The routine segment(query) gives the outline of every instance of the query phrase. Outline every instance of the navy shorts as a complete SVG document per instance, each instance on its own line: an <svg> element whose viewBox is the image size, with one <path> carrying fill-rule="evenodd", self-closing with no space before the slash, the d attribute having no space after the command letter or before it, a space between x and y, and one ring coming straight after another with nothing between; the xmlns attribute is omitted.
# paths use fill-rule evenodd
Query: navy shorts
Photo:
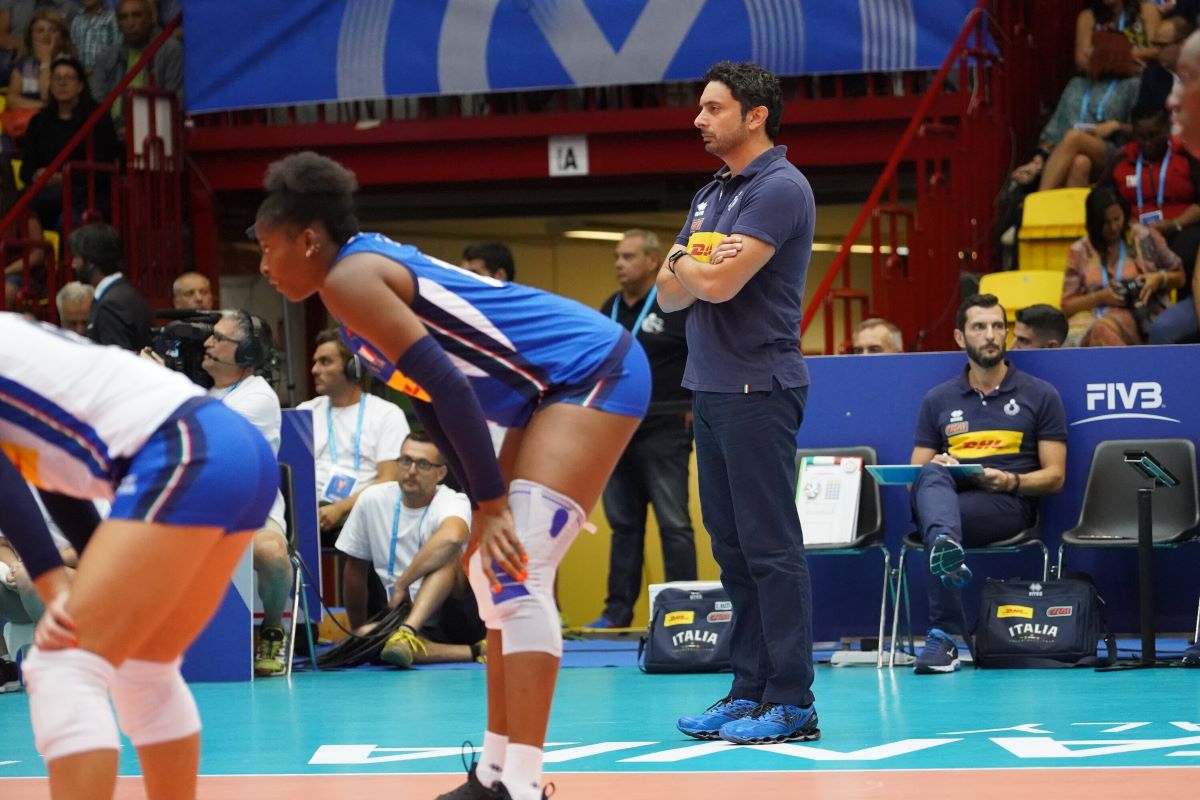
<svg viewBox="0 0 1200 800"><path fill-rule="evenodd" d="M248 421L213 398L190 399L164 422L130 461L126 472L118 485L109 518L188 527L217 527L230 534L262 528L278 491L278 463L267 441Z"/></svg>

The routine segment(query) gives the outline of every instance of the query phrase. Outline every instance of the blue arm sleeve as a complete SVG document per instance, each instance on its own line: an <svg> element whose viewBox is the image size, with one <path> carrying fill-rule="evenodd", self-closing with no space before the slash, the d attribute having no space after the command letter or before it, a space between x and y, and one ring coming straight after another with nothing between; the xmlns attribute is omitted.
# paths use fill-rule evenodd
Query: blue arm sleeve
<svg viewBox="0 0 1200 800"><path fill-rule="evenodd" d="M450 471L459 484L462 490L471 500L473 507L477 507L474 493L466 477L465 469L457 457L450 442L437 417L431 404L414 398L411 404L415 415L432 442L437 446L447 464Z"/></svg>
<svg viewBox="0 0 1200 800"><path fill-rule="evenodd" d="M409 347L396 362L396 368L421 386L431 397L433 415L447 447L440 447L448 461L461 465L462 471L457 477L470 489L472 502L478 503L503 496L506 491L483 414L476 396L468 381L450 361L441 347L431 336L425 336Z"/></svg>
<svg viewBox="0 0 1200 800"><path fill-rule="evenodd" d="M21 474L4 453L0 450L0 530L13 546L24 563L31 578L35 579L49 570L63 566L62 559L52 539L41 512Z"/></svg>

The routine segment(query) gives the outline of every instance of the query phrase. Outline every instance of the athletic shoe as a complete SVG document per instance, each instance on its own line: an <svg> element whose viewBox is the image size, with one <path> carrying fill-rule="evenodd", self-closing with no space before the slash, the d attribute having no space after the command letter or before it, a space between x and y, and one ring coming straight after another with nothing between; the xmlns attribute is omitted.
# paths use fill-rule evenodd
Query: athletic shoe
<svg viewBox="0 0 1200 800"><path fill-rule="evenodd" d="M22 688L19 678L19 674L17 666L13 661L6 659L0 659L0 693L19 692Z"/></svg>
<svg viewBox="0 0 1200 800"><path fill-rule="evenodd" d="M502 782L496 784L496 788L497 794L494 796L499 800L512 800L509 792ZM542 800L548 800L555 792L555 784L549 783L544 786L540 796Z"/></svg>
<svg viewBox="0 0 1200 800"><path fill-rule="evenodd" d="M435 800L499 800L501 796L507 797L507 791L502 795L497 790L484 786L477 777L476 764L471 764L467 774L467 781L463 784L451 791L438 796Z"/></svg>
<svg viewBox="0 0 1200 800"><path fill-rule="evenodd" d="M285 635L282 628L271 626L260 626L258 641L254 666L254 672L256 676L265 677L283 675L286 670L283 658Z"/></svg>
<svg viewBox="0 0 1200 800"><path fill-rule="evenodd" d="M770 744L797 741L813 741L819 739L818 717L814 705L803 708L799 706L779 703L762 703L745 716L727 723L720 728L720 738L732 743L742 745Z"/></svg>
<svg viewBox="0 0 1200 800"><path fill-rule="evenodd" d="M1185 652L1182 661L1183 665L1189 667L1200 667L1200 642L1189 647Z"/></svg>
<svg viewBox="0 0 1200 800"><path fill-rule="evenodd" d="M388 639L382 649L381 659L385 662L400 669L407 669L411 667L416 655L427 653L427 648L411 627L402 624L397 629Z"/></svg>
<svg viewBox="0 0 1200 800"><path fill-rule="evenodd" d="M601 616L584 626L583 627L587 629L612 629L626 627L618 624L604 615Z"/></svg>
<svg viewBox="0 0 1200 800"><path fill-rule="evenodd" d="M917 658L915 663L914 670L916 674L932 674L947 673L958 671L961 667L956 646L951 637L941 630L934 628L927 635L924 648Z"/></svg>
<svg viewBox="0 0 1200 800"><path fill-rule="evenodd" d="M935 540L929 551L929 561L932 574L940 578L944 586L953 589L962 589L972 580L972 572L965 562L965 553L960 543L948 536L943 534Z"/></svg>
<svg viewBox="0 0 1200 800"><path fill-rule="evenodd" d="M718 739L723 725L746 716L760 706L758 702L745 699L736 699L728 696L713 704L701 715L680 717L677 722L677 729L687 735L698 739L711 740Z"/></svg>

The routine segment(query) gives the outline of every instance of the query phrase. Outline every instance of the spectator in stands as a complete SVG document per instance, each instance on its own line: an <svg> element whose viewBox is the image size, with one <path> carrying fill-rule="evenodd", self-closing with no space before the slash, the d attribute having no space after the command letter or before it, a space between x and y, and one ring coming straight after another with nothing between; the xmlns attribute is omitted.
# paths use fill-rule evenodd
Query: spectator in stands
<svg viewBox="0 0 1200 800"><path fill-rule="evenodd" d="M1047 304L1036 304L1017 310L1015 317L1012 350L1033 349L1051 349L1061 347L1066 342L1068 333L1068 324L1065 314L1059 309Z"/></svg>
<svg viewBox="0 0 1200 800"><path fill-rule="evenodd" d="M96 108L96 104L87 90L87 75L82 63L74 57L58 57L52 63L50 99L31 121L25 138L21 174L27 186L37 180L83 126ZM87 210L95 210L108 219L111 210L109 174L101 171L92 173L85 169L72 169L72 190L73 222L78 225ZM77 145L68 158L72 161L92 161L98 164L113 164L118 158L116 136L111 118L104 116L98 120L90 135L92 142L90 157L87 140ZM61 230L64 210L63 172L58 170L34 197L31 205L45 229ZM89 175L93 175L94 193L89 197Z"/></svg>
<svg viewBox="0 0 1200 800"><path fill-rule="evenodd" d="M960 591L973 577L963 550L1009 539L1032 525L1037 517L1037 496L1059 492L1064 482L1067 432L1064 409L1058 392L1051 384L1017 370L1005 357L1006 315L994 294L976 294L963 299L957 314L955 340L966 352L967 364L962 374L931 389L924 397L916 424L911 464L923 467L912 486L911 506L922 537L932 576L925 579L929 604L930 630L914 668L917 674L949 673L959 669L958 651L952 636L967 634ZM961 463L982 465L982 475L956 477L945 467Z"/></svg>
<svg viewBox="0 0 1200 800"><path fill-rule="evenodd" d="M1087 235L1071 245L1063 280L1062 309L1069 319L1071 328L1067 343L1091 346L1142 344L1147 343L1151 323L1169 303L1169 292L1184 285L1185 274L1180 257L1171 251L1159 231L1129 221L1129 209L1121 198L1108 187L1097 187L1090 192L1085 205Z"/></svg>
<svg viewBox="0 0 1200 800"><path fill-rule="evenodd" d="M852 340L851 353L856 354L892 354L904 352L902 332L898 326L884 318L870 318L862 321L856 326Z"/></svg>
<svg viewBox="0 0 1200 800"><path fill-rule="evenodd" d="M174 281L172 286L173 294L173 306L178 309L213 310L213 298L210 281L207 277L197 272L189 271L181 274Z"/></svg>
<svg viewBox="0 0 1200 800"><path fill-rule="evenodd" d="M50 66L54 59L63 55L73 56L74 52L66 22L61 14L53 8L42 8L33 13L24 37L24 56L14 64L11 72L6 101L6 109L41 109L48 99L50 87Z"/></svg>
<svg viewBox="0 0 1200 800"><path fill-rule="evenodd" d="M60 327L80 335L86 335L87 323L93 301L95 290L93 286L77 281L71 281L64 285L58 292L56 296L56 305L58 313Z"/></svg>
<svg viewBox="0 0 1200 800"><path fill-rule="evenodd" d="M1168 96L1178 79L1176 68L1183 42L1194 29L1194 24L1182 16L1169 16L1161 22L1150 42L1156 53L1155 57L1147 63L1142 73L1137 105L1145 105L1165 107Z"/></svg>
<svg viewBox="0 0 1200 800"><path fill-rule="evenodd" d="M20 302L22 288L28 294L41 297L45 291L45 275L44 268L45 250L40 247L26 248L22 251L11 247L3 251L15 255L12 261L4 265L5 285L5 308L16 309ZM43 230L37 216L27 211L24 215L24 223L11 226L0 233L0 241L9 242L22 239L32 242L42 242ZM7 156L0 155L0 209L11 209L19 197L11 161ZM27 267L29 276L28 286L25 277Z"/></svg>
<svg viewBox="0 0 1200 800"><path fill-rule="evenodd" d="M1075 43L1075 63L1080 72L1087 72L1094 53L1094 31L1110 31L1124 33L1132 49L1131 56L1141 64L1156 54L1151 42L1162 16L1156 3L1137 0L1087 0L1086 6L1077 16Z"/></svg>
<svg viewBox="0 0 1200 800"><path fill-rule="evenodd" d="M620 289L604 302L599 311L630 331L646 352L651 372L651 405L613 471L603 493L604 512L612 532L607 592L603 613L587 627L598 628L628 627L633 621L633 608L642 587L647 509L652 504L661 540L665 581L695 581L697 573L696 551L689 504L689 470L692 448L691 391L681 386L688 355L686 327L689 308L668 314L657 304L656 278L663 258L658 236L644 229L627 230L615 249L615 270Z"/></svg>
<svg viewBox="0 0 1200 800"><path fill-rule="evenodd" d="M1139 222L1158 231L1168 240L1172 249L1182 260L1190 276L1200 243L1200 205L1196 202L1200 187L1200 162L1184 149L1177 150L1169 135L1169 117L1165 107L1140 105L1131 112L1132 138L1114 157L1098 181L1098 185L1106 185L1118 194L1137 216Z"/></svg>
<svg viewBox="0 0 1200 800"><path fill-rule="evenodd" d="M123 39L102 52L97 58L92 83L93 96L99 103L116 87L128 70L140 57L143 51L159 33L156 11L150 0L120 0L115 11ZM172 37L162 44L145 72L134 78L130 86L135 88L150 85L145 73L151 74L153 86L182 94L183 86L183 61L182 46L179 39ZM124 131L121 103L119 99L112 107L119 137L123 137Z"/></svg>
<svg viewBox="0 0 1200 800"><path fill-rule="evenodd" d="M344 344L335 328L318 333L311 372L318 397L299 404L298 409L311 409L313 416L313 448L316 465L316 485L323 545L333 546L338 528L344 523L363 490L373 483L395 482L400 476L396 461L409 428L407 419L396 405L363 391L369 377L366 369Z"/></svg>
<svg viewBox="0 0 1200 800"><path fill-rule="evenodd" d="M281 439L281 414L279 398L273 388L256 372L264 367L271 347L269 326L245 311L224 311L205 344L205 357L201 366L213 379L214 385L208 392L250 422L265 438L277 457ZM283 674L285 670L283 660L284 634L282 616L291 588L291 568L288 554L284 499L278 489L264 526L253 537L253 563L259 595L263 608L263 619L256 638L254 661L254 674L265 677Z"/></svg>
<svg viewBox="0 0 1200 800"><path fill-rule="evenodd" d="M69 242L73 269L78 281L95 286L95 298L89 314L86 335L97 343L120 346L136 353L151 344L150 328L152 323L152 315L144 297L124 276L121 270L122 249L119 234L111 226L101 223L90 223L72 231Z"/></svg>
<svg viewBox="0 0 1200 800"><path fill-rule="evenodd" d="M515 266L511 251L504 243L497 241L489 241L468 245L463 251L460 266L477 274L486 275L502 281L515 281Z"/></svg>
<svg viewBox="0 0 1200 800"><path fill-rule="evenodd" d="M371 630L363 622L387 606L395 608L412 601L405 622L383 647L383 660L405 669L415 662L471 661L483 655L485 630L462 564L462 555L470 537L471 506L468 497L440 483L449 473L443 456L425 433L412 433L406 437L400 450L400 481L379 482L363 491L337 540L337 548L347 556L344 568L344 587L347 616L352 627L362 634ZM373 604L369 599L373 593L379 599ZM378 584L372 593L367 585Z"/></svg>
<svg viewBox="0 0 1200 800"><path fill-rule="evenodd" d="M101 0L82 0L83 8L70 22L70 38L76 48L80 60L90 75L93 71L100 53L117 43L121 37L115 12Z"/></svg>

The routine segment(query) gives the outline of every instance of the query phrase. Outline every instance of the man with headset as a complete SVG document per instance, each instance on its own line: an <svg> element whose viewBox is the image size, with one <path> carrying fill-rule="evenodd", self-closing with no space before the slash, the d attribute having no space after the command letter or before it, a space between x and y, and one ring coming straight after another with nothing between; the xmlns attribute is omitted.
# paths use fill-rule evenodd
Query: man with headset
<svg viewBox="0 0 1200 800"><path fill-rule="evenodd" d="M262 434L277 456L281 437L281 410L277 394L267 381L256 373L266 365L271 348L270 329L262 320L245 311L223 311L206 343L202 367L213 379L214 385L209 393L252 423ZM291 568L288 555L283 496L278 491L264 527L256 533L253 543L253 563L259 595L263 606L263 620L256 640L254 669L257 676L281 675L286 670L283 660L284 634L282 615L291 590Z"/></svg>
<svg viewBox="0 0 1200 800"><path fill-rule="evenodd" d="M333 547L339 531L364 488L372 484L399 480L399 470L396 463L402 444L410 429L404 414L393 404L362 390L368 374L359 361L342 342L336 329L327 329L317 335L311 372L318 396L296 407L313 411L313 444L322 546Z"/></svg>

